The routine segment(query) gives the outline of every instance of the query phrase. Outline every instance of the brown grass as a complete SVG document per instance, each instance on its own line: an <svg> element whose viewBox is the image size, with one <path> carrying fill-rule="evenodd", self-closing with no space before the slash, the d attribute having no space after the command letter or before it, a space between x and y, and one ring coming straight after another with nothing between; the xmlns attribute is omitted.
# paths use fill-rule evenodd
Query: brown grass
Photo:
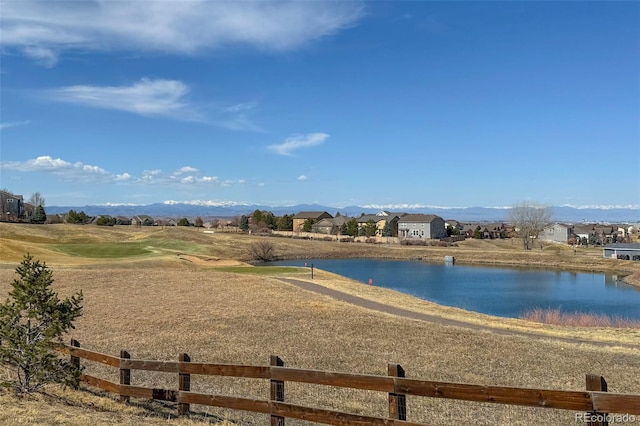
<svg viewBox="0 0 640 426"><path fill-rule="evenodd" d="M572 390L583 390L586 372L604 375L612 392L640 393L640 351L618 346L616 342L640 345L638 330L569 328L534 324L521 320L505 320L442 307L385 289L365 286L319 270L314 282L408 309L465 318L472 322L519 327L540 332L540 337L511 336L414 320L409 320L353 306L291 286L275 278L223 272L209 266L208 258L245 260L246 246L256 240L245 236L212 235L178 229L123 232L119 238L148 240L162 236L162 244L174 238L200 247L196 253L179 252L203 260L199 263L183 261L170 247L158 245L156 255L120 260L74 259L48 249L46 240L34 243L34 238L58 238L47 230L15 229L9 238L4 224L0 224L0 246L4 267L0 269L0 299L7 292L22 251L38 252L54 271L55 287L62 297L83 289L85 311L73 334L86 348L116 355L124 348L135 358L177 360L180 353L187 352L194 361L267 365L270 354L281 355L287 366L358 373L385 375L387 362L401 363L409 377L443 381ZM409 419L434 424L574 424L573 412L416 398L409 398ZM113 401L116 413L102 408L97 401L86 402L76 395L62 394L59 398L38 400L14 413L13 418L24 418L26 425L48 417L49 405L63 416L85 416L85 423L62 423L58 424L147 424L137 419L154 416L143 404L139 415L127 412L128 408ZM372 415L383 415L386 409L386 394L333 389L295 383L287 387L288 401ZM441 258L437 248L401 249L363 244L273 239L278 255L317 257L322 255L397 256ZM268 383L262 380L192 377L193 391L268 398ZM495 258L505 262L522 252L506 243L494 244L473 241L468 247L452 248L457 259L478 257L490 263L488 252L504 254ZM132 372L132 384L174 388L177 380L174 374ZM265 416L194 406L195 411L236 422L268 423ZM87 372L117 382L117 371L107 367L89 366ZM86 238L110 239L110 234L79 226ZM585 343L566 343L553 337L583 333ZM522 253L522 259L544 261L544 249L537 253ZM64 225L60 238L78 238L75 228ZM0 402L3 406L21 405L4 394ZM13 245L17 254L5 257L5 247ZM589 261L604 266L594 255ZM551 256L565 262L556 252ZM591 340L610 344L589 344Z"/></svg>
<svg viewBox="0 0 640 426"><path fill-rule="evenodd" d="M542 309L538 308L525 312L521 317L528 321L546 324L558 325L571 327L626 328L640 329L640 321L619 317L612 317L604 315L597 315L582 313L569 313L563 312L557 309Z"/></svg>
<svg viewBox="0 0 640 426"><path fill-rule="evenodd" d="M110 425L160 425L191 426L207 424L221 426L233 426L230 422L202 413L195 414L191 418L177 417L174 409L161 404L147 401L135 401L131 404L127 405L120 403L113 395L68 389L64 390L56 386L50 386L42 393L27 395L20 397L8 392L0 390L0 424L9 425L58 425L81 426Z"/></svg>

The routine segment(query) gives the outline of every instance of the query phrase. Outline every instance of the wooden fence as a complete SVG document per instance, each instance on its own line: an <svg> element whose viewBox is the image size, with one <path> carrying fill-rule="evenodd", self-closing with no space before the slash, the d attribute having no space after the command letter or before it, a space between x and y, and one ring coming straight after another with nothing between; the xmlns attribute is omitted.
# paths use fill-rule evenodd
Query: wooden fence
<svg viewBox="0 0 640 426"><path fill-rule="evenodd" d="M588 374L586 378L586 391L572 391L493 386L429 381L406 378L403 368L396 364L388 364L388 376L382 376L288 368L278 356L271 356L269 366L259 366L201 363L192 362L188 354L181 354L178 361L133 360L125 349L117 357L81 348L78 341L72 340L71 345L58 349L70 356L73 363L80 367L80 359L104 364L119 369L120 377L119 384L85 374L81 375L81 381L90 385L119 395L121 401L129 402L130 397L177 402L179 414L183 415L189 412L191 404L220 407L266 414L271 415L271 425L284 425L285 417L327 424L357 425L424 425L407 420L407 395L555 409L571 410L586 413L582 418L607 419L606 413L633 416L640 415L640 394L628 394L608 393L606 382L601 376ZM285 403L285 382L296 382L345 388L384 392L388 394L388 417L365 416L337 411ZM190 392L191 375L203 375L261 379L270 379L270 399L257 399ZM178 374L178 389L165 389L136 386L131 384L131 370L140 370ZM586 422L591 425L605 425L607 421L602 422Z"/></svg>

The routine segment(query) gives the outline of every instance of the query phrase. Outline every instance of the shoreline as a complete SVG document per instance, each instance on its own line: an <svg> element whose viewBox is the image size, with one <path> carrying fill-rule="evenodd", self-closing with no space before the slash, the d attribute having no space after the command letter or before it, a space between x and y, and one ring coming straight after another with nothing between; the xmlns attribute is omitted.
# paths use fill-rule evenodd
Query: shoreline
<svg viewBox="0 0 640 426"><path fill-rule="evenodd" d="M517 262L504 262L496 260L481 260L471 261L459 260L456 256L454 264L477 267L486 267L540 270L567 272L579 272L600 274L607 275L618 275L620 281L640 289L640 270L633 272L616 269L610 269L593 265L583 266L563 267L559 264L553 265L544 265L535 263ZM399 256L314 256L312 258L325 260L350 259L370 259L406 261L418 261L435 264L439 264L444 263L433 256L417 256L411 257ZM304 260L311 258L308 256L282 256L272 261ZM248 262L251 264L264 262ZM640 269L640 262L637 262L639 269Z"/></svg>

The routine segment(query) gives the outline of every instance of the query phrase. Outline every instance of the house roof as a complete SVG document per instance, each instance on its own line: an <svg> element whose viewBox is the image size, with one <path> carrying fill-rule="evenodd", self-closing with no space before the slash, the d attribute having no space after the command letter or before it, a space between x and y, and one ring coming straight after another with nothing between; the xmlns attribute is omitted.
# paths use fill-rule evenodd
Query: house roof
<svg viewBox="0 0 640 426"><path fill-rule="evenodd" d="M640 250L640 243L612 243L614 244L609 244L604 246L604 249L625 249Z"/></svg>
<svg viewBox="0 0 640 426"><path fill-rule="evenodd" d="M324 218L319 221L312 226L314 227L319 227L340 226L347 222L350 218L345 216L337 216L339 217L331 218Z"/></svg>
<svg viewBox="0 0 640 426"><path fill-rule="evenodd" d="M589 234L594 231L594 226L593 224L589 224L587 225L575 225L574 228L574 233L579 234Z"/></svg>
<svg viewBox="0 0 640 426"><path fill-rule="evenodd" d="M574 227L574 226L569 224L557 222L554 223L546 227L547 228L549 228L559 226L569 229L575 228Z"/></svg>
<svg viewBox="0 0 640 426"><path fill-rule="evenodd" d="M3 199L8 198L13 198L18 199L21 201L23 201L24 200L22 195L14 194L10 192L6 191L0 191L0 195Z"/></svg>
<svg viewBox="0 0 640 426"><path fill-rule="evenodd" d="M333 217L330 214L325 211L322 212L318 211L302 211L293 216L293 219L312 219L329 218Z"/></svg>
<svg viewBox="0 0 640 426"><path fill-rule="evenodd" d="M436 215L416 214L409 214L400 218L398 222L424 223L431 223L435 219L443 219Z"/></svg>
<svg viewBox="0 0 640 426"><path fill-rule="evenodd" d="M357 217L357 222L360 223L365 223L369 221L370 220L372 220L377 223L378 222L382 220L386 220L391 217L387 216L381 216L374 214L365 214L358 218Z"/></svg>
<svg viewBox="0 0 640 426"><path fill-rule="evenodd" d="M350 218L346 216L338 216L338 217L326 219L330 221L337 226L342 226L342 225L350 220Z"/></svg>

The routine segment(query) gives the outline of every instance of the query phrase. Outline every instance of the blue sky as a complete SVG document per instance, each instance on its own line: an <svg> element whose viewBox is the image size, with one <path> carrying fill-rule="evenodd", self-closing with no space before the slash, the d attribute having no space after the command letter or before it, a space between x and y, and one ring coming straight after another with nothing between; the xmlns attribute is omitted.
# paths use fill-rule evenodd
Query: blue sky
<svg viewBox="0 0 640 426"><path fill-rule="evenodd" d="M147 204L166 201L284 205L315 203L327 205L485 207L509 206L525 200L551 205L640 207L640 2L354 2L56 1L0 1L0 142L0 186L27 197L38 190L50 205Z"/></svg>

